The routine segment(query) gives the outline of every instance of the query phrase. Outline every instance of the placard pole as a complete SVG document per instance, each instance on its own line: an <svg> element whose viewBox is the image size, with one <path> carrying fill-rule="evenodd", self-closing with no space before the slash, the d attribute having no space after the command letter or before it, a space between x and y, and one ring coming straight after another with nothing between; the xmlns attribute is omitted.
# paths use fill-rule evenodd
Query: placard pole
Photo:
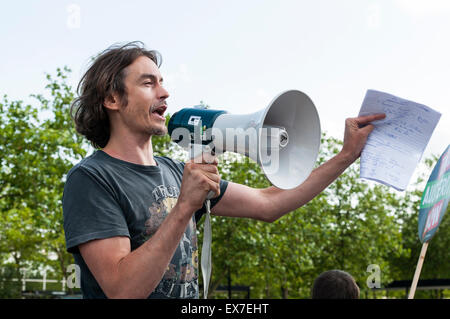
<svg viewBox="0 0 450 319"><path fill-rule="evenodd" d="M413 299L414 297L418 281L424 260L428 245L428 242L425 242L422 246L422 247L417 265L415 273L411 287L409 294L408 299Z"/></svg>

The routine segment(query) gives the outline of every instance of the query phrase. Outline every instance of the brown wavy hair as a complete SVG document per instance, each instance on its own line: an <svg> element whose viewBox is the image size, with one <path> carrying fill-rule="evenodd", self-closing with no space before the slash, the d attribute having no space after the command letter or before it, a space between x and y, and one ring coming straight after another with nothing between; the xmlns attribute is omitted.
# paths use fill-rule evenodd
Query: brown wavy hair
<svg viewBox="0 0 450 319"><path fill-rule="evenodd" d="M111 97L115 92L119 97L123 106L127 106L127 94L124 80L126 75L125 68L131 64L140 56L145 56L150 58L159 68L162 60L160 52L153 50L147 50L142 42L138 41L134 41L123 45L116 44L111 46L97 56L81 79L77 87L77 92L78 96L73 102L70 109L70 113L75 123L76 131L87 138L95 148L101 148L105 147L109 140L110 134L110 127L109 118L103 103L105 99Z"/></svg>

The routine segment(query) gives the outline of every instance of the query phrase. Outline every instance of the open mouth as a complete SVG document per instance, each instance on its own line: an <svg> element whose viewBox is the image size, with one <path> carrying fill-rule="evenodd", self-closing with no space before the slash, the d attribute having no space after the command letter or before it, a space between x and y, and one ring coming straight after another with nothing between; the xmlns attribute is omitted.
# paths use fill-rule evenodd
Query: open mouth
<svg viewBox="0 0 450 319"><path fill-rule="evenodd" d="M160 105L162 106L152 107L151 113L154 114L161 119L165 120L164 114L167 108L167 106L165 105Z"/></svg>

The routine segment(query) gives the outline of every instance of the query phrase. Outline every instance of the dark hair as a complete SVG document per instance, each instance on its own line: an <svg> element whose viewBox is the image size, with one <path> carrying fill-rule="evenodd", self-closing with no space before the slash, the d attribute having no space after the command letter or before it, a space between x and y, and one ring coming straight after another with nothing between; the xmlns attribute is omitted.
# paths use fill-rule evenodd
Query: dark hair
<svg viewBox="0 0 450 319"><path fill-rule="evenodd" d="M139 41L135 41L122 45L116 44L111 46L97 56L81 79L78 85L77 90L78 97L72 103L70 112L75 124L76 131L86 137L95 148L102 148L106 146L110 136L110 125L108 115L103 104L105 99L116 93L119 97L123 106L127 106L127 94L124 80L126 75L125 68L131 64L140 56L145 56L149 58L160 68L161 62L161 56L159 52L154 50L146 50L143 43Z"/></svg>
<svg viewBox="0 0 450 319"><path fill-rule="evenodd" d="M332 270L321 273L316 279L313 286L312 293L312 299L359 299L359 295L360 293L359 288L356 283L352 276L348 273L344 271L338 270Z"/></svg>

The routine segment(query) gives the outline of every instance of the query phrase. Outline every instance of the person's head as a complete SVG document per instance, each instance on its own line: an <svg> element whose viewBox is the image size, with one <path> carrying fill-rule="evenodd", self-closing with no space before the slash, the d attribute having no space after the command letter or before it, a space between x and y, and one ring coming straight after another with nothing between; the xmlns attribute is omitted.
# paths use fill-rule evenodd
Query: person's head
<svg viewBox="0 0 450 319"><path fill-rule="evenodd" d="M312 299L359 299L360 292L359 288L354 279L350 274L344 271L338 270L331 270L322 273L315 279L312 290Z"/></svg>
<svg viewBox="0 0 450 319"><path fill-rule="evenodd" d="M98 55L93 61L89 68L81 79L77 89L79 97L74 100L71 111L77 131L88 139L95 148L104 148L109 140L112 131L127 131L144 136L163 135L167 133L164 115L167 106L165 100L170 96L162 85L162 79L159 69L161 62L161 56L158 51L146 50L142 42L133 42L123 45L113 45Z"/></svg>

